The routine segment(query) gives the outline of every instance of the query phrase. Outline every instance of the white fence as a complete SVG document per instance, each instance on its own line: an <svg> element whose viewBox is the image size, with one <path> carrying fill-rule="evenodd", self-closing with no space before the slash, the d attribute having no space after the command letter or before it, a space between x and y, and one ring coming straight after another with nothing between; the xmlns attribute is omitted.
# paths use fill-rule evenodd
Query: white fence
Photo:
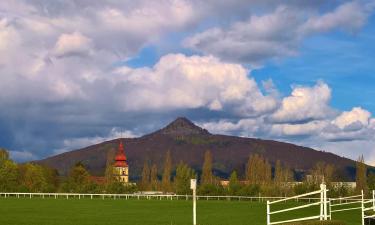
<svg viewBox="0 0 375 225"><path fill-rule="evenodd" d="M187 200L192 200L192 195L161 194L148 194L144 193L124 194L102 194L90 193L86 194L78 193L25 193L19 192L21 193L10 192L12 193L0 193L0 198L7 198L11 197L16 198L36 198L34 197L43 198L52 198L59 199L57 198L73 199L95 199L99 198L104 199L154 199ZM278 200L283 200L284 202L285 197L254 196L209 196L197 195L197 200L216 200L239 201L253 201L262 202ZM297 203L298 201L313 202L319 200L319 198L312 198L300 197L294 199Z"/></svg>
<svg viewBox="0 0 375 225"><path fill-rule="evenodd" d="M375 214L369 215L365 215L365 212L371 211L375 211L375 193L373 190L372 195L372 199L368 200L365 200L363 196L363 190L362 193L362 200L361 209L362 225L364 225L364 223L365 219L370 218L375 218ZM368 204L371 204L370 208L369 206L368 208Z"/></svg>
<svg viewBox="0 0 375 225"><path fill-rule="evenodd" d="M361 195L357 195L344 197L336 198L330 198L329 201L329 207L330 217L332 220L332 213L361 209L362 209L363 196L363 192Z"/></svg>
<svg viewBox="0 0 375 225"><path fill-rule="evenodd" d="M267 201L267 225L271 225L285 223L301 221L317 219L322 220L326 220L330 217L327 213L327 207L328 203L327 198L327 191L325 183L320 185L321 189L320 190L300 195L292 197L285 198L278 200L270 202L271 201ZM293 211L319 205L320 205L320 210L319 214L312 216L291 219L287 220L279 221L271 221L271 216L277 214ZM303 197L314 195L318 195L319 193L320 197L318 201L316 202L306 204L299 206L284 209L275 211L271 211L271 205L274 204L300 198Z"/></svg>
<svg viewBox="0 0 375 225"><path fill-rule="evenodd" d="M372 199L366 199L365 200L363 191L362 189L361 194L362 195L357 195L345 197L337 198L331 198L329 202L330 202L330 217L332 220L332 213L345 211L356 210L360 209L361 211L361 219L362 225L364 225L365 219L368 218L375 218L375 214L371 215L366 215L364 214L368 211L375 211L375 192L373 189L372 194ZM368 205L371 204L371 206Z"/></svg>

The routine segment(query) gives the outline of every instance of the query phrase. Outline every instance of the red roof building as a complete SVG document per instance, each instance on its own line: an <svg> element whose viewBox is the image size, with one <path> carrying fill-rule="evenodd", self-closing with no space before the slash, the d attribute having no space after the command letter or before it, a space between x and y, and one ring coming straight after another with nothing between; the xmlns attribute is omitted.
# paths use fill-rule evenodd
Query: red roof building
<svg viewBox="0 0 375 225"><path fill-rule="evenodd" d="M122 141L121 140L118 148L118 151L115 157L115 167L128 167L127 161L127 157L126 157Z"/></svg>
<svg viewBox="0 0 375 225"><path fill-rule="evenodd" d="M127 157L126 157L123 144L121 140L120 141L118 151L115 157L114 171L114 175L117 179L119 181L124 184L128 184L129 180L129 170L127 161Z"/></svg>

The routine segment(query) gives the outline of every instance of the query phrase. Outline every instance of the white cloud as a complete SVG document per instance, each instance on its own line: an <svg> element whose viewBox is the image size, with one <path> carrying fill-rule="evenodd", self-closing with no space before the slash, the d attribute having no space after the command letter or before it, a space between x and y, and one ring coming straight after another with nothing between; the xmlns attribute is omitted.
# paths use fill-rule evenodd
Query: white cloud
<svg viewBox="0 0 375 225"><path fill-rule="evenodd" d="M321 16L316 16L309 18L307 22L300 28L302 33L307 34L323 32L329 31L333 29L340 29L351 32L357 31L364 26L367 21L369 14L370 9L366 7L368 5L356 1L345 3L336 8L333 12L329 12Z"/></svg>
<svg viewBox="0 0 375 225"><path fill-rule="evenodd" d="M78 32L73 32L75 33L67 34L61 34L58 39L54 48L54 54L59 57L74 55L82 55L89 54L89 53L92 48L92 44L91 40L80 33Z"/></svg>
<svg viewBox="0 0 375 225"><path fill-rule="evenodd" d="M225 134L229 135L235 133L242 136L248 136L246 137L252 136L260 130L261 130L264 122L261 117L257 119L241 119L237 121L223 119L223 120L208 122L200 123L199 125L212 133L217 134Z"/></svg>
<svg viewBox="0 0 375 225"><path fill-rule="evenodd" d="M295 15L295 12L285 7L278 7L274 13L259 16L255 15L251 16L247 21L234 23L228 28L220 28L216 27L194 35L188 38L184 41L184 45L207 54L211 54L222 57L227 60L234 61L246 62L254 64L258 64L268 58L277 58L283 56L290 56L296 54L295 47L297 41L299 37L295 29L298 23L298 15Z"/></svg>
<svg viewBox="0 0 375 225"><path fill-rule="evenodd" d="M328 116L332 114L332 110L329 105L329 102L331 98L331 90L328 85L322 82L318 82L314 87L295 87L292 92L290 96L286 97L282 100L281 106L274 114L270 116L270 119L276 122L282 123L293 122L297 122L321 119L327 118Z"/></svg>
<svg viewBox="0 0 375 225"><path fill-rule="evenodd" d="M122 130L118 128L112 128L109 134L105 136L84 137L76 138L72 138L63 140L63 148L58 149L53 152L53 155L58 154L60 154L64 152L73 150L96 144L107 141L119 138L133 138L138 136L140 135L135 134L131 131L127 130Z"/></svg>
<svg viewBox="0 0 375 225"><path fill-rule="evenodd" d="M124 110L131 110L154 109L163 110L183 108L207 108L213 110L231 110L240 115L258 115L273 110L277 105L277 101L271 96L264 96L260 91L255 81L247 76L247 70L243 67L237 64L224 63L213 57L192 56L188 57L181 54L171 54L162 57L158 63L152 68L147 68L133 69L126 67L120 68L116 71L122 78L124 86L126 90L121 97L124 106Z"/></svg>
<svg viewBox="0 0 375 225"><path fill-rule="evenodd" d="M353 125L357 122L358 122L363 126L368 126L371 117L371 113L366 110L365 110L360 107L355 107L350 111L345 111L340 114L332 123L337 126L341 129L344 129L351 125Z"/></svg>
<svg viewBox="0 0 375 225"><path fill-rule="evenodd" d="M327 124L327 121L312 121L307 123L299 124L275 124L271 126L271 134L274 136L278 137L297 136L309 136L318 135L323 129Z"/></svg>
<svg viewBox="0 0 375 225"><path fill-rule="evenodd" d="M374 6L367 2L361 3L357 1L343 3L336 8L323 14L314 8L307 7L302 9L293 4L287 3L277 7L274 11L265 13L258 15L252 15L246 20L240 22L236 21L228 26L222 27L217 26L195 34L189 37L184 40L184 46L205 54L211 54L226 60L244 63L248 63L254 66L258 66L268 60L278 59L289 56L294 56L298 53L298 49L303 39L308 36L337 29L352 32L357 31L365 25L370 14L373 10Z"/></svg>
<svg viewBox="0 0 375 225"><path fill-rule="evenodd" d="M360 107L355 107L350 111L345 111L343 112L331 121L330 125L325 128L321 134L322 138L332 141L339 141L362 140L372 140L375 136L375 130L371 123L372 119L371 117L371 113L365 110Z"/></svg>

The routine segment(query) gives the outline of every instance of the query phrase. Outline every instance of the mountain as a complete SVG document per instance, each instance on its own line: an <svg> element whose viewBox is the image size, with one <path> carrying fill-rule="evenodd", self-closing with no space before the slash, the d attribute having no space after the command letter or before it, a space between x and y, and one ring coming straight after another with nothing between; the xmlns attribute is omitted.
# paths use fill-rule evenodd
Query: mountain
<svg viewBox="0 0 375 225"><path fill-rule="evenodd" d="M204 154L206 150L211 150L213 157L214 174L223 177L228 177L231 171L237 170L240 175L243 175L246 163L250 154L257 153L262 155L269 160L273 166L277 159L294 170L297 175L302 174L313 168L317 161L321 161L335 165L340 176L352 180L354 175L355 167L355 161L327 152L319 151L313 149L292 144L269 140L210 134L207 130L197 126L186 118L178 118L165 127L157 131L138 138L128 138L112 140L80 149L53 156L36 162L37 163L50 166L57 169L61 175L66 175L71 167L77 162L82 162L92 174L99 176L104 174L107 158L112 159L116 151L120 140L123 141L128 159L130 175L131 179L139 179L144 163L156 164L161 175L165 154L169 149L171 152L173 163L176 164L182 161L187 163L199 172L203 163Z"/></svg>

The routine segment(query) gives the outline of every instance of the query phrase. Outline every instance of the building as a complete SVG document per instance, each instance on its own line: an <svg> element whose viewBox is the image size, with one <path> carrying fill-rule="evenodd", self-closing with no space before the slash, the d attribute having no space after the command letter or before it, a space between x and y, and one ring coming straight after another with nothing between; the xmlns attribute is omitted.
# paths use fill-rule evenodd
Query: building
<svg viewBox="0 0 375 225"><path fill-rule="evenodd" d="M128 184L129 182L129 172L128 167L127 158L125 154L124 147L122 141L120 141L117 154L116 153L115 160L114 169L113 173L114 177L124 184Z"/></svg>

